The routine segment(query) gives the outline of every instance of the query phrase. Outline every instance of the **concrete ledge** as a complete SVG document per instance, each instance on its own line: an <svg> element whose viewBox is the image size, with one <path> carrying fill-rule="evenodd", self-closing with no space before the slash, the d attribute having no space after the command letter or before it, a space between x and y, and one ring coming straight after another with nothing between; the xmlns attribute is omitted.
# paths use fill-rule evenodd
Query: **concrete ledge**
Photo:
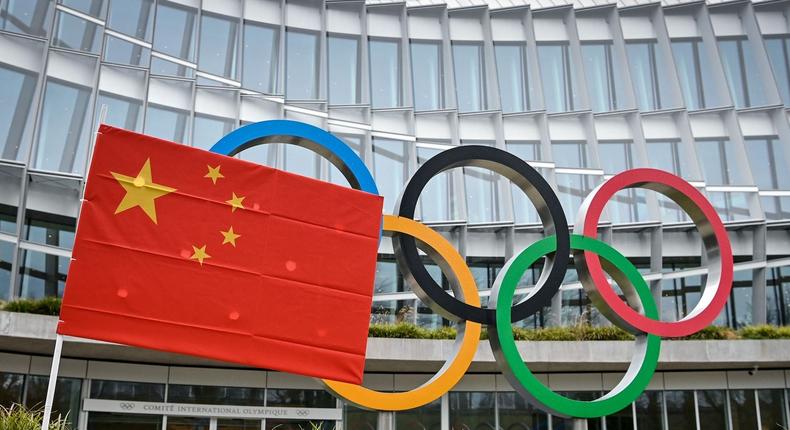
<svg viewBox="0 0 790 430"><path fill-rule="evenodd" d="M790 368L790 340L712 340L708 341L663 341L658 370L709 370L765 368ZM519 342L518 346L523 358L535 372L599 371L624 371L630 362L634 344L629 341L541 341L537 342ZM454 351L452 340L427 340L370 338L368 342L366 370L370 372L436 372ZM64 346L64 357L72 358L180 365L223 367L239 367L227 363L85 339L67 337ZM0 311L0 351L50 356L53 350L57 317ZM497 372L497 367L488 341L481 341L469 372Z"/></svg>

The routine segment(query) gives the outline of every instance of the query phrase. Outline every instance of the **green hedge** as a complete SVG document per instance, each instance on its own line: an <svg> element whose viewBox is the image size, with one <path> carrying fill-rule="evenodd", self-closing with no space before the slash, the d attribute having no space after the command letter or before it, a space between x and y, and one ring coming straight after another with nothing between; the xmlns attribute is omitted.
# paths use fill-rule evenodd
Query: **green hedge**
<svg viewBox="0 0 790 430"><path fill-rule="evenodd" d="M574 326L554 327L537 329L513 328L514 338L520 341L577 341L600 340L634 340L633 335L615 326L597 327L586 325L576 325ZM728 327L712 326L706 328L697 333L676 340L725 340L748 339L790 339L790 326L780 327L768 325L746 326L737 331ZM445 327L434 329L423 328L409 323L400 323L396 324L372 324L369 329L369 337L420 339L454 339L456 333L453 327ZM484 329L480 338L487 339L487 333Z"/></svg>
<svg viewBox="0 0 790 430"><path fill-rule="evenodd" d="M47 297L39 299L19 299L0 305L0 309L7 311L36 314L57 316L60 313L61 299L53 297Z"/></svg>

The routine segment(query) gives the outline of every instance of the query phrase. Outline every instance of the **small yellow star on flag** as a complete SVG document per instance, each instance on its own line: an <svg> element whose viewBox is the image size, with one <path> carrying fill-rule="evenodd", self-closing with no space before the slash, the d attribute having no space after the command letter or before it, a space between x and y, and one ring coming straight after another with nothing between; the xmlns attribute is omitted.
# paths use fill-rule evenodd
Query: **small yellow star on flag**
<svg viewBox="0 0 790 430"><path fill-rule="evenodd" d="M234 248L236 245L236 239L242 236L240 235L235 233L232 226L230 226L230 228L226 231L220 231L223 237L223 241L222 244L225 244L230 243Z"/></svg>
<svg viewBox="0 0 790 430"><path fill-rule="evenodd" d="M200 264L202 267L204 259L207 259L212 257L206 253L206 245L203 245L203 246L199 248L193 245L192 247L194 252L190 259L195 260L197 260Z"/></svg>
<svg viewBox="0 0 790 430"><path fill-rule="evenodd" d="M132 177L113 172L111 174L126 191L125 195L115 210L116 215L129 209L139 206L150 219L156 224L157 220L155 201L158 198L175 191L175 188L167 187L153 182L149 157L145 162L136 176Z"/></svg>
<svg viewBox="0 0 790 430"><path fill-rule="evenodd" d="M216 184L218 179L223 178L225 177L220 172L220 170L221 166L213 167L207 164L208 172L204 177L205 178L209 178L212 180L213 184Z"/></svg>
<svg viewBox="0 0 790 430"><path fill-rule="evenodd" d="M225 202L232 206L232 213L233 211L234 213L237 208L244 208L243 204L242 203L245 198L244 196L237 196L234 191L234 193L232 193L232 199Z"/></svg>

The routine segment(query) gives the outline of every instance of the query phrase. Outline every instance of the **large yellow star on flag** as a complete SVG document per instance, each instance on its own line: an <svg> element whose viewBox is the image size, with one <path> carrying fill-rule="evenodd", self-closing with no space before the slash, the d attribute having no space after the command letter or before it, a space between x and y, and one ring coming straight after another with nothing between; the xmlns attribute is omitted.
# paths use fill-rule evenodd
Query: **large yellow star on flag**
<svg viewBox="0 0 790 430"><path fill-rule="evenodd" d="M232 193L232 199L226 201L232 208L232 213L233 211L234 213L237 208L244 208L243 204L242 203L245 198L244 196L237 196L234 191L234 193Z"/></svg>
<svg viewBox="0 0 790 430"><path fill-rule="evenodd" d="M213 184L216 184L218 179L223 178L224 178L224 176L220 171L221 166L219 165L216 167L212 167L208 165L207 164L208 172L204 177L205 178L209 178L212 180Z"/></svg>
<svg viewBox="0 0 790 430"><path fill-rule="evenodd" d="M203 246L199 248L193 245L192 246L193 250L193 254L190 258L190 259L197 260L200 264L202 267L204 259L207 259L212 257L206 253L206 245L203 245Z"/></svg>
<svg viewBox="0 0 790 430"><path fill-rule="evenodd" d="M223 245L229 243L234 247L236 246L236 239L237 239L242 236L240 235L235 233L232 226L231 225L227 231L220 231L223 237L223 241L222 243Z"/></svg>
<svg viewBox="0 0 790 430"><path fill-rule="evenodd" d="M156 225L157 219L155 201L158 198L175 191L177 189L158 184L153 182L149 157L145 162L135 178L114 172L110 172L113 176L124 189L126 193L116 209L115 214L118 214L132 208L139 206Z"/></svg>

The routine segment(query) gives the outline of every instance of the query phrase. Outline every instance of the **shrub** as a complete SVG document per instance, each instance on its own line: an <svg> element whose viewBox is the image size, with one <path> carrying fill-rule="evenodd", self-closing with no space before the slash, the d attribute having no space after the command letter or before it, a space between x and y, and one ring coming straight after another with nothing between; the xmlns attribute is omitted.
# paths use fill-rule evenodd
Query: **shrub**
<svg viewBox="0 0 790 430"><path fill-rule="evenodd" d="M779 327L768 325L758 325L756 326L747 326L739 330L740 337L744 339L790 339L790 326Z"/></svg>
<svg viewBox="0 0 790 430"><path fill-rule="evenodd" d="M18 299L4 304L1 309L6 311L47 315L52 315L56 316L60 314L61 299L54 297L46 297L39 299Z"/></svg>
<svg viewBox="0 0 790 430"><path fill-rule="evenodd" d="M40 430L43 418L43 410L30 410L18 405L12 405L9 409L0 405L0 430ZM68 422L63 418L53 418L50 422L49 430L69 430Z"/></svg>
<svg viewBox="0 0 790 430"><path fill-rule="evenodd" d="M729 327L719 326L709 326L696 333L677 339L678 340L731 340L739 338L738 333Z"/></svg>

